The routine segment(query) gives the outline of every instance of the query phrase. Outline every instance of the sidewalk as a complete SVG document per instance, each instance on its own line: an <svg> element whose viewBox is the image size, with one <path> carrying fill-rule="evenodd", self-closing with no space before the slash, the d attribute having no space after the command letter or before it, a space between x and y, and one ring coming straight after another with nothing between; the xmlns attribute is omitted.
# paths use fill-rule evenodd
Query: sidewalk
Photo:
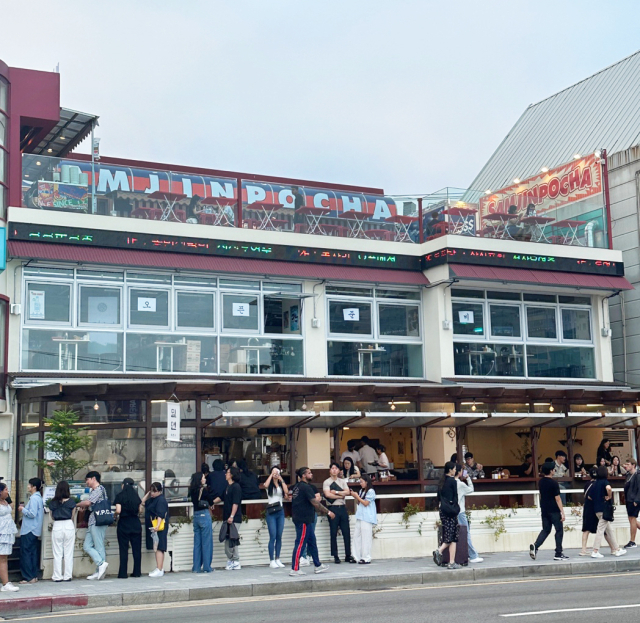
<svg viewBox="0 0 640 623"><path fill-rule="evenodd" d="M632 571L640 571L640 548L629 550L626 556L618 558L605 554L604 560L578 556L578 550L566 550L570 560L563 563L553 562L553 550L540 550L537 561L532 561L527 552L486 554L483 562L456 571L436 567L431 559L403 559L374 561L371 565L329 564L329 571L315 576L312 566L302 568L308 574L302 578L288 577L289 568L273 570L266 566L246 567L239 571L225 571L217 568L213 574L167 573L161 578L106 579L98 582L76 579L69 583L57 583L42 581L34 585L21 585L19 593L0 593L0 617L31 613L57 612L86 607L123 606L221 598L230 598L338 590L367 590L402 586L450 582L524 578L534 576L577 575Z"/></svg>

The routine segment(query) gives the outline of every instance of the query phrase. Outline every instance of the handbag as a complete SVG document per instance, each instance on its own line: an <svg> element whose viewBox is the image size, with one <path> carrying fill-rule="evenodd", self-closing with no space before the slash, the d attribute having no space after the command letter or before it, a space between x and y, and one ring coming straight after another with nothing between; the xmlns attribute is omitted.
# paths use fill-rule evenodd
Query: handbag
<svg viewBox="0 0 640 623"><path fill-rule="evenodd" d="M152 519L152 527L158 532L162 532L165 528L165 518L156 517Z"/></svg>
<svg viewBox="0 0 640 623"><path fill-rule="evenodd" d="M616 508L613 504L612 500L605 500L604 505L602 517L603 520L609 522L614 522L614 513Z"/></svg>
<svg viewBox="0 0 640 623"><path fill-rule="evenodd" d="M95 516L95 520L96 526L111 526L114 522L114 515L112 511L111 504L106 495L103 487L103 498L92 506L92 511Z"/></svg>
<svg viewBox="0 0 640 623"><path fill-rule="evenodd" d="M278 502L270 504L267 505L265 510L267 515L269 515L274 514L278 512L283 508L281 504Z"/></svg>

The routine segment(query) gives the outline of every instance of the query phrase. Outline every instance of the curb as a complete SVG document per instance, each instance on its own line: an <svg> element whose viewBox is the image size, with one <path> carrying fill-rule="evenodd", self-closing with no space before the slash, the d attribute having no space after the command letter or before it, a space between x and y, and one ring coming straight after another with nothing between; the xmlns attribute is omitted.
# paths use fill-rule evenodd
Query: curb
<svg viewBox="0 0 640 623"><path fill-rule="evenodd" d="M194 588L175 588L159 590L90 595L81 593L73 595L21 598L22 597L0 599L0 617L24 614L37 614L66 611L84 608L111 607L179 602L227 598L240 598L346 590L372 590L414 585L434 585L458 581L477 582L487 580L496 580L575 575L574 576L621 572L640 571L640 559L629 559L604 562L536 565L491 568L469 567L457 571L439 570L392 574L392 575L344 578L333 578L327 576L297 580Z"/></svg>

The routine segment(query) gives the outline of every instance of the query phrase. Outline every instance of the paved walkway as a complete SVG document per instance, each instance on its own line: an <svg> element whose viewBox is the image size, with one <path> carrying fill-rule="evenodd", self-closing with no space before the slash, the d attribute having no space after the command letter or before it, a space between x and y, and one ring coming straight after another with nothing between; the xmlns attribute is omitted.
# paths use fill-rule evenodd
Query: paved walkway
<svg viewBox="0 0 640 623"><path fill-rule="evenodd" d="M329 564L329 571L315 575L312 566L302 568L308 575L300 578L290 578L288 568L273 570L266 566L247 567L237 571L215 570L212 574L168 573L161 578L106 579L98 582L76 579L69 583L54 583L50 581L41 581L34 585L21 585L18 593L0 593L0 617L18 614L62 611L76 608L112 606L268 595L336 590L366 590L407 585L430 584L462 580L475 581L494 579L513 579L535 576L596 574L613 572L640 571L640 548L628 552L626 556L615 558L603 549L604 560L578 556L578 550L566 550L569 560L562 563L554 562L552 549L539 552L538 561L532 561L527 552L486 554L483 562L456 571L436 567L430 559L399 559L375 561L370 565Z"/></svg>

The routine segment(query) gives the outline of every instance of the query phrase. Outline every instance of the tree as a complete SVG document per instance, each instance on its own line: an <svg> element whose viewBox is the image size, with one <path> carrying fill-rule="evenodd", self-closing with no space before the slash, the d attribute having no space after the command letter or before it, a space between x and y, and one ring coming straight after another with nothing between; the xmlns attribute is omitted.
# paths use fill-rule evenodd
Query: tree
<svg viewBox="0 0 640 623"><path fill-rule="evenodd" d="M44 423L50 428L45 434L44 441L31 442L36 448L43 448L45 457L50 456L54 458L33 461L41 470L48 470L54 482L73 479L74 475L88 465L90 461L79 460L73 457L76 452L88 449L92 442L91 438L82 434L87 428L79 428L75 425L79 420L79 416L74 410L64 409L54 411L52 417L45 418Z"/></svg>

